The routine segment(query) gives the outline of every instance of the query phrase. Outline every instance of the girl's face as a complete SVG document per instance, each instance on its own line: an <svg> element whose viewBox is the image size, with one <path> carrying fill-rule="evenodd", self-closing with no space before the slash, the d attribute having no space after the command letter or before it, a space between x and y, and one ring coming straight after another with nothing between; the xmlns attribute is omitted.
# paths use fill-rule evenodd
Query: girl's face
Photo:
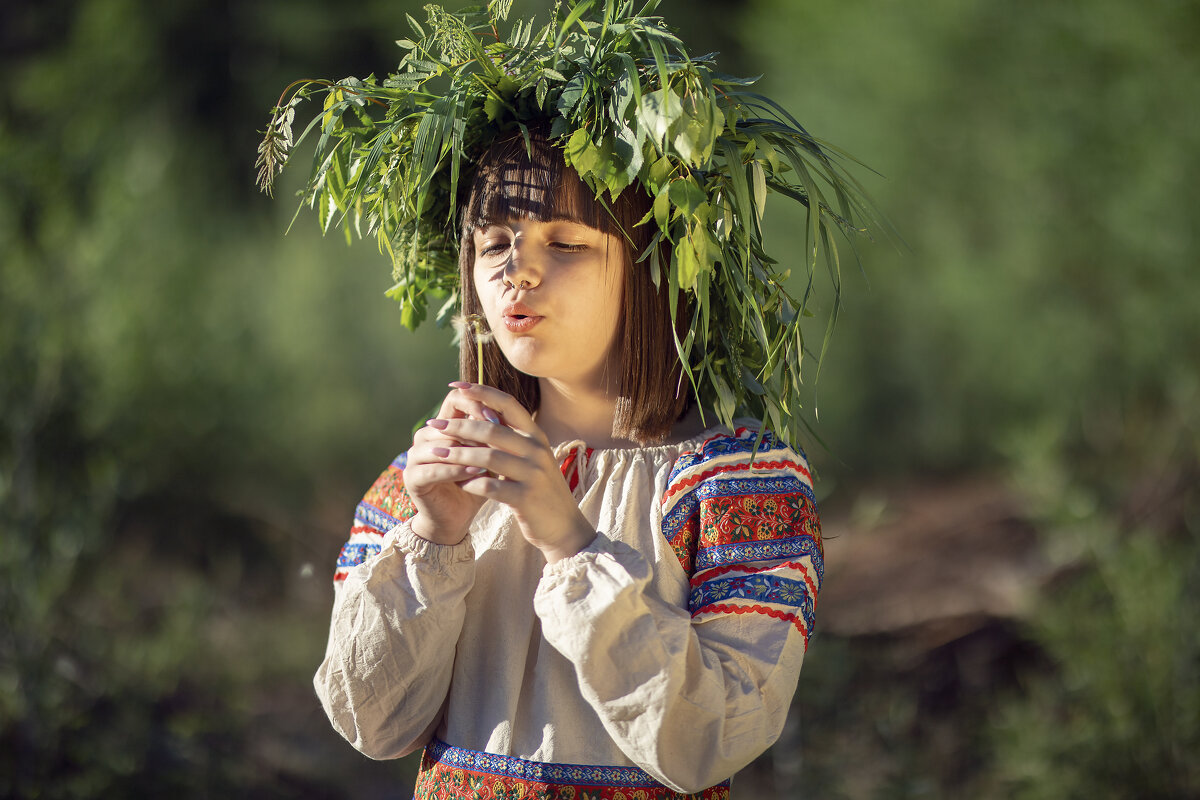
<svg viewBox="0 0 1200 800"><path fill-rule="evenodd" d="M517 369L534 377L556 379L585 388L601 387L606 376L614 381L619 373L619 355L614 347L621 316L624 261L622 244L618 237L567 219L542 222L517 218L480 226L474 233L474 284L489 327L506 359Z"/></svg>

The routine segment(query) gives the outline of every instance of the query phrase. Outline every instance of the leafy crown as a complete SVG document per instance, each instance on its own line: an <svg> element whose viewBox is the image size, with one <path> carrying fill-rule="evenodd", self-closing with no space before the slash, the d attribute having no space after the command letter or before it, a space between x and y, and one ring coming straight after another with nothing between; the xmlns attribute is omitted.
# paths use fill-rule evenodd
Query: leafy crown
<svg viewBox="0 0 1200 800"><path fill-rule="evenodd" d="M676 345L683 371L701 403L728 425L739 412L762 418L765 427L795 442L807 423L800 411L801 365L808 349L801 323L807 317L820 261L832 285L832 301L816 358L818 373L840 307L841 271L835 236L866 233L861 221L879 224L861 186L842 166L848 155L811 136L785 108L750 89L756 81L718 73L713 55L690 56L681 40L653 12L659 0L648 0L638 11L630 0L555 5L550 22L536 30L532 21L516 20L502 38L512 0L494 0L486 6L453 13L429 4L425 26L408 16L415 38L397 41L404 53L396 72L383 79L297 80L275 106L259 152L259 186L268 193L295 146L292 127L298 104L323 94L323 107L299 137L318 136L301 204L316 210L323 231L340 225L347 238L374 236L393 264L394 284L387 294L400 303L403 324L412 329L425 319L430 297L440 300L439 324L453 316L459 303L457 208L472 166L498 135L550 122L550 139L601 201L627 190L647 192L653 208L639 224L654 225L654 243L637 259L658 284L667 281L673 319L685 306L676 303L681 291L690 294L691 317ZM791 270L764 252L762 221L767 198L774 193L793 200L807 208L801 290L789 289ZM661 244L669 244L670 263L663 263Z"/></svg>

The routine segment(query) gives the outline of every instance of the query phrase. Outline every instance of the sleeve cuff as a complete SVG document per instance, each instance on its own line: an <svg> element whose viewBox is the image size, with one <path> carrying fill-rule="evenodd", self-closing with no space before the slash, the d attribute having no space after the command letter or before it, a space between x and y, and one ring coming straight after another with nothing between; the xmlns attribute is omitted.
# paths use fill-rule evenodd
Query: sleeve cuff
<svg viewBox="0 0 1200 800"><path fill-rule="evenodd" d="M566 575L583 567L599 558L606 556L616 558L624 551L633 552L623 543L612 541L601 532L599 532L590 544L575 554L552 563L547 563L543 569L543 579L549 579Z"/></svg>
<svg viewBox="0 0 1200 800"><path fill-rule="evenodd" d="M472 536L468 533L461 542L451 545L438 544L422 538L413 532L408 521L404 521L390 530L383 540L383 549L393 546L416 560L427 563L434 567L443 568L462 562L475 560Z"/></svg>
<svg viewBox="0 0 1200 800"><path fill-rule="evenodd" d="M594 541L577 554L545 566L534 599L535 611L540 615L550 615L569 608L580 609L585 606L597 608L610 604L615 598L648 581L651 573L650 567L637 551L622 542L612 540L599 532Z"/></svg>

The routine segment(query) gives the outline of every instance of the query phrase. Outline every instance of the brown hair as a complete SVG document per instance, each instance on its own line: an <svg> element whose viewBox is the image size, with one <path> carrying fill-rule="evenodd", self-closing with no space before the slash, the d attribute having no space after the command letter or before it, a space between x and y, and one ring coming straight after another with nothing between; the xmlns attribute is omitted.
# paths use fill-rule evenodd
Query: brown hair
<svg viewBox="0 0 1200 800"><path fill-rule="evenodd" d="M474 283L474 231L492 220L526 219L544 222L565 218L614 235L623 243L624 279L621 320L615 344L624 354L618 385L618 398L612 434L644 444L664 441L692 404L691 387L683 381L671 330L668 291L654 285L648 266L633 261L648 248L653 235L652 225L636 225L651 208L650 198L636 185L630 186L610 204L599 201L564 159L562 152L548 141L545 131L530 129L529 149L522 134L497 140L481 158L462 214L460 268L464 314L483 314ZM513 395L527 410L536 411L540 400L538 380L513 368L493 341L483 346L483 382ZM460 378L466 382L477 378L476 346L465 335L460 346ZM678 317L682 325L690 317L681 296ZM664 246L660 254L663 265L670 264L670 253Z"/></svg>

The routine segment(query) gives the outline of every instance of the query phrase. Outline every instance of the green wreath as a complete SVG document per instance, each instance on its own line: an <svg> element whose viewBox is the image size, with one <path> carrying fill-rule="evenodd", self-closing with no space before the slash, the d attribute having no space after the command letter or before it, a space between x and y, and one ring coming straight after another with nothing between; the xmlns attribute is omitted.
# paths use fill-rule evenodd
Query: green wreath
<svg viewBox="0 0 1200 800"><path fill-rule="evenodd" d="M841 273L835 231L851 239L878 222L861 186L841 166L846 154L813 137L782 106L750 89L755 81L718 73L712 55L694 57L653 12L659 0L650 0L636 13L631 0L554 7L551 22L536 31L532 21L515 20L506 39L499 34L512 0L495 0L486 6L453 13L429 4L425 26L408 16L416 38L396 42L405 52L396 72L385 79L302 80L288 86L274 110L258 152L259 186L268 194L292 151L295 108L307 98L324 94L324 105L299 138L318 133L311 169L300 203L316 210L323 231L339 225L348 238L374 236L392 261L395 285L386 293L400 303L402 323L412 330L425 319L430 296L440 299L439 325L454 315L459 305L457 211L472 165L498 135L538 123L551 123L550 138L600 199L610 200L628 187L639 187L653 198L652 210L640 224L655 225L654 244L639 258L659 285L669 283L673 322L679 290L690 293L692 318L676 350L702 408L712 408L725 425L746 412L795 443L807 423L800 411L801 366L807 349L801 321L813 315L808 306L822 259L834 297L816 359L818 374L840 307ZM797 296L784 287L792 269L766 256L761 227L766 200L775 193L806 206L804 291ZM659 263L661 242L670 243L670 264Z"/></svg>

